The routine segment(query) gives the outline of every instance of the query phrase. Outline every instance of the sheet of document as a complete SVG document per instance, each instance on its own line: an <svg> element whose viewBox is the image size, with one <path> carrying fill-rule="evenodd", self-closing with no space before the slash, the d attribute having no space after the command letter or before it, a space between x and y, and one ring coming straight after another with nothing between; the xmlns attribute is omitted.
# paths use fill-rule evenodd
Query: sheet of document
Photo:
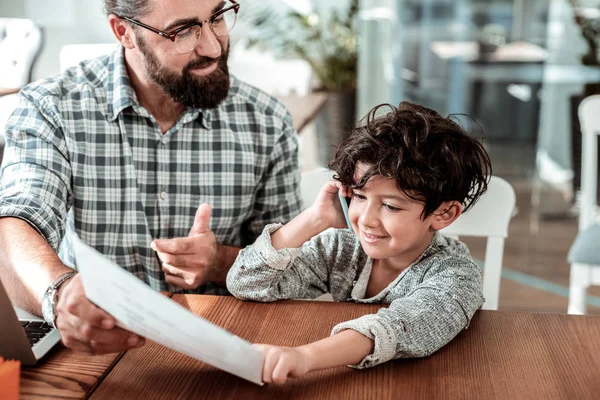
<svg viewBox="0 0 600 400"><path fill-rule="evenodd" d="M262 355L251 344L223 329L192 313L179 304L156 291L79 239L74 236L73 245L78 268L87 298L116 318L119 326L165 346L257 384L262 385Z"/></svg>

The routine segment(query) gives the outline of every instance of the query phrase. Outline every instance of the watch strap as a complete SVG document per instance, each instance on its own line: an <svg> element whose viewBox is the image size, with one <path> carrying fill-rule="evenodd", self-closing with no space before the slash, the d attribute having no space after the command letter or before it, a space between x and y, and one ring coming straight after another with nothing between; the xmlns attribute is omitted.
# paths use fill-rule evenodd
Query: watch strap
<svg viewBox="0 0 600 400"><path fill-rule="evenodd" d="M76 274L76 271L71 271L65 273L61 275L52 283L48 289L49 290L55 291L65 282Z"/></svg>
<svg viewBox="0 0 600 400"><path fill-rule="evenodd" d="M55 328L56 328L55 321L56 323L56 294L61 285L74 276L78 272L74 271L69 271L59 276L47 289L45 295L48 299L47 300L51 306L51 315L44 314L44 318L48 324Z"/></svg>

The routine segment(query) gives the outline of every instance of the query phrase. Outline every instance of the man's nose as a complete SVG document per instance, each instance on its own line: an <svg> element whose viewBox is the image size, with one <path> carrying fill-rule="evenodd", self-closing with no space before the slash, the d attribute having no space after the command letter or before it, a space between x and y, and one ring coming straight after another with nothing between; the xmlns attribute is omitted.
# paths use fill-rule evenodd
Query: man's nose
<svg viewBox="0 0 600 400"><path fill-rule="evenodd" d="M208 57L215 59L221 56L222 49L221 45L216 36L210 27L208 23L203 23L202 28L201 35L195 49L196 55Z"/></svg>

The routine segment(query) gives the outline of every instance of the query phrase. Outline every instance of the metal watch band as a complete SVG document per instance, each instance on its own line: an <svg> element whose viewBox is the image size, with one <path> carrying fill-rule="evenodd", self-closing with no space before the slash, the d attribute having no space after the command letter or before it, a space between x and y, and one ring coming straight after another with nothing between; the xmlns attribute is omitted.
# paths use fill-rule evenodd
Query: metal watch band
<svg viewBox="0 0 600 400"><path fill-rule="evenodd" d="M61 285L74 276L78 272L74 271L70 271L59 276L48 288L45 295L49 296L49 300L51 305L51 321L49 321L44 314L46 320L52 327L56 328L56 296L57 292Z"/></svg>
<svg viewBox="0 0 600 400"><path fill-rule="evenodd" d="M65 273L61 275L50 285L49 289L55 291L66 281L72 277L78 272L74 271L71 271Z"/></svg>

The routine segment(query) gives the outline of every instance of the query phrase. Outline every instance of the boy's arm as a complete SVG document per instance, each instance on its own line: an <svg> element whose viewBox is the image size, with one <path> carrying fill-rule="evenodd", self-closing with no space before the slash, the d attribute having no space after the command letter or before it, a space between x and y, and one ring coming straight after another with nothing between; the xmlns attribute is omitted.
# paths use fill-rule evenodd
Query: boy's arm
<svg viewBox="0 0 600 400"><path fill-rule="evenodd" d="M428 356L447 344L461 331L466 328L475 312L483 303L481 273L479 269L474 263L463 258L448 257L432 268L427 278L406 296L393 300L389 307L380 309L376 314L372 314L339 324L332 331L332 335L347 329L353 329L374 340L375 345L373 353L368 355L359 363L353 366L357 368L368 368L398 358L411 358Z"/></svg>
<svg viewBox="0 0 600 400"><path fill-rule="evenodd" d="M305 354L309 362L309 372L341 366L358 364L367 356L373 353L374 349L374 341L362 334L349 328L334 335L306 345L298 347L297 350Z"/></svg>
<svg viewBox="0 0 600 400"><path fill-rule="evenodd" d="M352 258L357 249L356 237L346 231L332 231L321 233L329 227L347 227L339 200L340 183L331 181L323 186L313 205L283 227L278 224L268 225L254 244L242 250L227 276L227 287L232 294L239 298L260 301L271 301L294 298L314 298L329 291L329 272L337 265L347 266L357 261ZM342 253L340 249L349 249Z"/></svg>
<svg viewBox="0 0 600 400"><path fill-rule="evenodd" d="M329 337L310 344L294 348L259 344L255 346L262 352L264 361L262 373L262 378L264 382L284 383L289 378L301 377L311 372L360 362L364 357L373 352L374 341L353 330L346 330L334 336Z"/></svg>
<svg viewBox="0 0 600 400"><path fill-rule="evenodd" d="M274 249L279 250L285 248L300 248L303 244L319 234L329 227L325 225L321 221L313 217L309 210L307 209L288 223L276 231L271 236L271 242Z"/></svg>
<svg viewBox="0 0 600 400"><path fill-rule="evenodd" d="M272 236L278 229L282 229L280 224L273 224L267 226L254 244L241 250L227 276L227 288L235 296L242 299L266 302L284 299L306 299L315 298L329 291L329 269L333 263L326 262L328 255L336 249L337 241L334 234L325 233L312 239L301 247L275 249L271 242Z"/></svg>

